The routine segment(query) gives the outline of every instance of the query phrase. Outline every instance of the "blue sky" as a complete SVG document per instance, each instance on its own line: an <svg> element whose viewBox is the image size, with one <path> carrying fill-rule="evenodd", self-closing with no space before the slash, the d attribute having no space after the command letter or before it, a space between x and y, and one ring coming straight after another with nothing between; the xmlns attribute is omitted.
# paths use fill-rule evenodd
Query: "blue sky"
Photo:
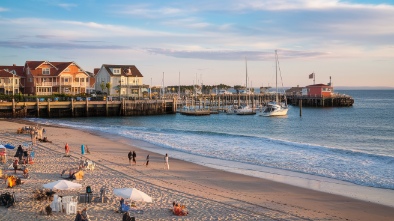
<svg viewBox="0 0 394 221"><path fill-rule="evenodd" d="M0 39L0 65L23 64L27 60L74 61L87 71L91 71L102 64L135 64L145 78L143 83L156 85L161 84L163 73L165 85L177 85L180 77L181 84L192 84L196 81L211 85L222 83L230 85L245 85L245 57L247 58L248 84L255 87L275 85L274 50L278 52L284 86L305 86L313 83L308 77L311 72L316 72L316 83L328 83L331 75L334 86L355 86L394 87L394 0L350 0L346 1L334 0L269 0L263 1L247 0L234 0L166 1L109 1L89 0L77 1L43 0L27 0L23 1L3 0L0 4L0 25L2 32Z"/></svg>

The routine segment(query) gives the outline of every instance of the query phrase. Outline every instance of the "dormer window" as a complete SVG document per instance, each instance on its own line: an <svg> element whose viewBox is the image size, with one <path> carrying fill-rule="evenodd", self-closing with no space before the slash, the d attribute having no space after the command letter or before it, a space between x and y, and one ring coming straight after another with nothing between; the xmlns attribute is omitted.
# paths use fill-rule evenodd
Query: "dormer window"
<svg viewBox="0 0 394 221"><path fill-rule="evenodd" d="M50 69L48 68L43 68L42 70L42 74L45 75L50 75Z"/></svg>
<svg viewBox="0 0 394 221"><path fill-rule="evenodd" d="M120 69L113 69L113 74L120 74Z"/></svg>

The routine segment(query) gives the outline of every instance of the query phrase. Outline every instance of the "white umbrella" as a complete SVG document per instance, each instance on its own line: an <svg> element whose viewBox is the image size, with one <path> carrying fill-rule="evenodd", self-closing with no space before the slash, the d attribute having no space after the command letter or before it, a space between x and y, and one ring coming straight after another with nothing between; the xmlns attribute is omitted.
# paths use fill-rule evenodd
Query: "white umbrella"
<svg viewBox="0 0 394 221"><path fill-rule="evenodd" d="M83 186L80 184L76 183L65 180L59 180L57 181L56 181L49 183L43 185L44 188L52 189L65 190L69 190L81 188Z"/></svg>
<svg viewBox="0 0 394 221"><path fill-rule="evenodd" d="M118 189L114 189L113 192L115 195L123 198L132 200L133 201L148 202L152 202L152 198L143 192L135 188L122 188Z"/></svg>

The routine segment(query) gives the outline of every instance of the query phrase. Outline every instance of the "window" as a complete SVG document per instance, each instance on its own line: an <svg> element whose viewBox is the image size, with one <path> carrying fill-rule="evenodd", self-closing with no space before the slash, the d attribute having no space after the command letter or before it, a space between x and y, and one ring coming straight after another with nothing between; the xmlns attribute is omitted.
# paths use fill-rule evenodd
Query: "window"
<svg viewBox="0 0 394 221"><path fill-rule="evenodd" d="M48 68L43 68L42 70L42 74L45 75L49 75L50 73L50 69Z"/></svg>
<svg viewBox="0 0 394 221"><path fill-rule="evenodd" d="M65 72L69 72L70 70L71 69L67 68L66 67Z"/></svg>
<svg viewBox="0 0 394 221"><path fill-rule="evenodd" d="M120 69L113 69L113 74L120 74Z"/></svg>
<svg viewBox="0 0 394 221"><path fill-rule="evenodd" d="M33 82L33 78L30 78L28 79L30 83Z"/></svg>

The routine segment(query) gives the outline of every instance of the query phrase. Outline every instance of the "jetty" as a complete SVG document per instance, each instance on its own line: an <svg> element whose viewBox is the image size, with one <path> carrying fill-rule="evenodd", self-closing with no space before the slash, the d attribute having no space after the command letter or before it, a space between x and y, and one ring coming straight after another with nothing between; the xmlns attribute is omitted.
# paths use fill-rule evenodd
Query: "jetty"
<svg viewBox="0 0 394 221"><path fill-rule="evenodd" d="M123 99L120 101L77 101L73 100L69 101L41 101L37 98L36 102L16 102L13 98L12 102L0 102L0 117L5 118L51 118L74 117L91 117L114 116L134 116L151 115L172 114L176 113L176 99L146 100L127 100Z"/></svg>
<svg viewBox="0 0 394 221"><path fill-rule="evenodd" d="M37 101L20 101L13 99L10 101L4 101L0 102L0 117L5 118L52 118L75 117L93 117L116 116L137 116L152 115L173 114L178 113L186 115L202 116L226 111L229 106L235 105L239 106L242 104L250 105L255 110L263 108L269 102L275 99L275 94L266 93L264 94L253 94L249 95L239 94L213 95L200 95L197 97L191 97L181 96L182 98L175 96L159 99L151 99L129 100L124 98L116 101L103 100L99 101L81 100L77 101L71 98L69 101L35 99ZM301 104L304 107L348 107L353 105L354 101L352 97L345 95L335 94L331 96L317 96L285 95L281 94L279 99L283 102L286 100L288 104L297 106Z"/></svg>

